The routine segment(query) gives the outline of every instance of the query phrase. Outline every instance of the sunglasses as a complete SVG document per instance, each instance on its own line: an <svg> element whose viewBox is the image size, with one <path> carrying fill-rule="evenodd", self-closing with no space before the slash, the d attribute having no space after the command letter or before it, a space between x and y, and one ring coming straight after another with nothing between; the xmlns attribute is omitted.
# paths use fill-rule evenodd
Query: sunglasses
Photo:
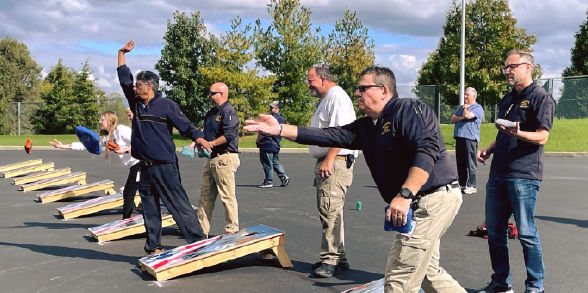
<svg viewBox="0 0 588 293"><path fill-rule="evenodd" d="M222 92L218 91L209 91L209 96L213 96L217 94L222 94Z"/></svg>
<svg viewBox="0 0 588 293"><path fill-rule="evenodd" d="M374 87L384 87L384 85L380 84L375 84L371 85L357 85L355 89L361 93L365 92L368 89Z"/></svg>

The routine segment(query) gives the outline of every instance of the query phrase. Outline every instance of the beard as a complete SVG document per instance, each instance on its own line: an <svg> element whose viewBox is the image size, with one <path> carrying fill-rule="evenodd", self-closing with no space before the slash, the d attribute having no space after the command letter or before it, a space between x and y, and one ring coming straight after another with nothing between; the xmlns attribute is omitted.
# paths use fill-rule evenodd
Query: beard
<svg viewBox="0 0 588 293"><path fill-rule="evenodd" d="M319 96L318 92L316 88L311 86L310 88L309 86L310 93L312 97L317 97Z"/></svg>

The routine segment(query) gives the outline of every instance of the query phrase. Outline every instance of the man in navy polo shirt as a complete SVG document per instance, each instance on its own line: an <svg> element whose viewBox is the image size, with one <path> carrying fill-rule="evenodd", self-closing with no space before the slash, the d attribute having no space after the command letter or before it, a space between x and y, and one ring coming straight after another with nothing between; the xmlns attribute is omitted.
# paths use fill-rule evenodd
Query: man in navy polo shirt
<svg viewBox="0 0 588 293"><path fill-rule="evenodd" d="M480 127L484 113L482 106L476 103L477 91L472 87L465 88L464 105L459 107L451 119L451 122L455 123L454 134L454 138L456 142L455 150L458 175L461 188L463 193L468 194L477 193L476 182L476 175L477 167L476 156L480 135Z"/></svg>
<svg viewBox="0 0 588 293"><path fill-rule="evenodd" d="M256 140L256 144L259 149L260 161L264 170L265 178L262 184L257 187L262 188L269 188L273 187L273 171L276 172L281 181L281 186L284 187L288 185L290 181L290 176L289 178L279 160L280 145L281 137L268 135L258 134ZM274 101L269 104L272 116L281 124L285 123L285 118L279 113L283 105L278 101Z"/></svg>
<svg viewBox="0 0 588 293"><path fill-rule="evenodd" d="M510 128L500 127L494 143L478 152L477 159L483 163L494 153L489 178L486 187L486 225L491 262L494 273L488 286L478 292L512 292L509 258L507 226L510 216L514 215L520 242L522 246L527 273L525 284L526 293L536 293L543 292L544 269L541 244L534 218L536 202L543 174L543 152L552 126L555 109L555 101L543 88L533 83L534 57L528 53L514 50L508 53L503 70L508 85L512 87L511 91L504 96L500 104L498 117L515 122L517 126Z"/></svg>
<svg viewBox="0 0 588 293"><path fill-rule="evenodd" d="M160 199L171 214L188 244L202 239L203 233L187 195L181 183L177 157L175 152L176 148L172 138L172 131L174 127L184 136L191 138L200 147L210 148L208 142L203 139L204 133L195 127L182 112L176 103L162 96L159 86L159 77L151 71L142 71L137 74L135 86L130 70L125 63L125 54L131 51L134 47L134 41L131 40L118 51L118 66L117 71L120 84L128 101L132 115L131 156L140 160L140 174L139 191L143 208L143 215L147 238L144 250L149 254L158 253L163 251L160 241L161 237L161 218Z"/></svg>

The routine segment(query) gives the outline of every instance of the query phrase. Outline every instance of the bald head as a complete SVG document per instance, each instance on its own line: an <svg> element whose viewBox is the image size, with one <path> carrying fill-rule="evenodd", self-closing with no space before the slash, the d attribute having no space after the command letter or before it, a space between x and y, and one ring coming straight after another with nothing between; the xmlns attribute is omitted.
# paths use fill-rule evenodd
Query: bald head
<svg viewBox="0 0 588 293"><path fill-rule="evenodd" d="M228 99L228 88L226 84L221 82L215 82L210 88L209 96L211 100L215 103L217 107L221 105L227 101Z"/></svg>

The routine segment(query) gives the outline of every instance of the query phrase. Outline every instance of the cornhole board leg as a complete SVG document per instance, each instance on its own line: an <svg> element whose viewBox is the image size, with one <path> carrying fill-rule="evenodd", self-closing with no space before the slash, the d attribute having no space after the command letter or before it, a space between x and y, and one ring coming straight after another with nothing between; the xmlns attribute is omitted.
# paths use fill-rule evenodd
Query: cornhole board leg
<svg viewBox="0 0 588 293"><path fill-rule="evenodd" d="M139 260L142 270L147 272L155 277L158 281L165 280L178 276L192 272L253 253L258 253L270 249L275 252L282 267L293 267L283 247L285 240L283 232L262 225L258 225L238 232L234 234L224 235L190 244L168 251L159 254L146 257Z"/></svg>
<svg viewBox="0 0 588 293"><path fill-rule="evenodd" d="M36 160L31 160L13 163L5 165L0 166L0 173L4 173L4 172L29 166L37 165L42 163L42 159L34 159Z"/></svg>
<svg viewBox="0 0 588 293"><path fill-rule="evenodd" d="M53 171L54 169L54 164L53 162L50 162L46 163L30 166L25 167L8 171L7 171L3 173L5 179L6 178L10 178L22 175L40 171Z"/></svg>
<svg viewBox="0 0 588 293"><path fill-rule="evenodd" d="M69 168L64 168L62 169L56 169L58 170L44 172L30 175L23 177L17 178L13 178L13 180L12 184L16 185L20 185L37 181L45 179L53 178L69 174L71 173L71 169Z"/></svg>
<svg viewBox="0 0 588 293"><path fill-rule="evenodd" d="M34 182L29 184L21 185L18 189L25 192L27 191L31 191L40 189L52 186L56 186L68 184L73 183L77 183L77 185L86 185L86 172L77 172L50 179L46 179Z"/></svg>
<svg viewBox="0 0 588 293"><path fill-rule="evenodd" d="M121 196L120 199L102 203L98 202L94 205L93 205L68 212L62 212L59 208L58 210L59 214L63 217L64 220L80 217L80 216L92 214L101 211L115 208L123 206L124 200ZM134 200L136 203L137 199L137 195ZM88 200L92 201L93 199Z"/></svg>
<svg viewBox="0 0 588 293"><path fill-rule="evenodd" d="M88 229L93 237L100 243L108 241L120 239L128 236L140 234L146 232L142 215L138 215L130 218L113 222L100 226ZM170 214L162 214L162 228L175 225L175 222L173 218ZM103 226L107 226L109 227L101 228Z"/></svg>

